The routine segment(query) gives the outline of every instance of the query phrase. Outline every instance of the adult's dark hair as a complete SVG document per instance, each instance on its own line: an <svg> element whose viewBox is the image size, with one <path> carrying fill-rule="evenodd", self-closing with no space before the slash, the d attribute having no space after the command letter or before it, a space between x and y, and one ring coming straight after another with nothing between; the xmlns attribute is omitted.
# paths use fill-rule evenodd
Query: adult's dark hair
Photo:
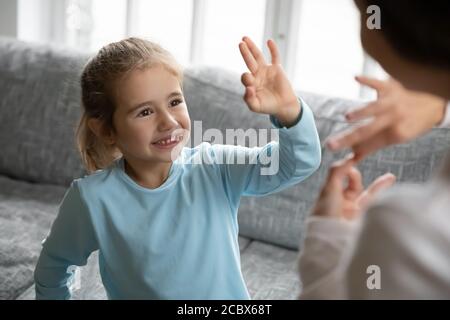
<svg viewBox="0 0 450 320"><path fill-rule="evenodd" d="M397 52L406 58L416 62L440 68L450 69L450 0L361 0L367 6L372 5L376 5L380 7L381 11L381 31L386 39Z"/></svg>

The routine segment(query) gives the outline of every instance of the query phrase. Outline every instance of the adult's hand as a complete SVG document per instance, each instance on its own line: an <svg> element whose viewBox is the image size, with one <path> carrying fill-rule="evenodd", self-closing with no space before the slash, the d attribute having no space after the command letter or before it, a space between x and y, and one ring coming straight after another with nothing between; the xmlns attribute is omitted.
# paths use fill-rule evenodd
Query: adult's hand
<svg viewBox="0 0 450 320"><path fill-rule="evenodd" d="M366 210L372 200L380 191L389 187L395 182L396 178L393 174L388 173L378 177L365 191L363 186L361 174L354 165L355 161L353 157L347 157L347 158L334 163L331 167L326 181L315 207L312 215L325 217L340 218L351 220L357 218L360 214Z"/></svg>
<svg viewBox="0 0 450 320"><path fill-rule="evenodd" d="M347 148L352 148L355 155L355 160L359 161L368 155L382 148L393 144L402 143L417 137L426 132L443 120L446 108L446 101L439 97L429 94L405 89L400 83L393 79L384 81L363 77L356 77L357 81L376 90L378 95L378 99L364 107L346 114L347 121L357 121L372 118L369 122L350 131L328 138L327 145L330 150L335 151Z"/></svg>

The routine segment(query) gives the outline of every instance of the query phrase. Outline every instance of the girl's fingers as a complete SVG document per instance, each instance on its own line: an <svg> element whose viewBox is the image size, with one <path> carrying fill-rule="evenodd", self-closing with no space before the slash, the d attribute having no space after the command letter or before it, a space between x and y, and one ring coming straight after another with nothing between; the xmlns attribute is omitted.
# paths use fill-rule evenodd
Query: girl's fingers
<svg viewBox="0 0 450 320"><path fill-rule="evenodd" d="M258 68L258 64L250 51L246 43L245 42L241 42L239 45L239 47L240 51L245 63L248 68L252 73L256 73L256 72Z"/></svg>
<svg viewBox="0 0 450 320"><path fill-rule="evenodd" d="M246 44L251 53L256 61L258 65L266 65L266 62L262 53L254 43L249 37L244 37L243 40Z"/></svg>
<svg viewBox="0 0 450 320"><path fill-rule="evenodd" d="M246 87L254 86L255 80L254 76L250 73L247 72L247 73L242 74L241 79L242 84Z"/></svg>
<svg viewBox="0 0 450 320"><path fill-rule="evenodd" d="M259 106L259 101L256 96L255 89L254 87L249 86L245 88L244 100L250 109L251 110L255 112L258 112Z"/></svg>
<svg viewBox="0 0 450 320"><path fill-rule="evenodd" d="M272 39L268 40L267 45L270 51L271 56L271 60L272 64L279 64L281 63L280 59L280 55L276 44Z"/></svg>

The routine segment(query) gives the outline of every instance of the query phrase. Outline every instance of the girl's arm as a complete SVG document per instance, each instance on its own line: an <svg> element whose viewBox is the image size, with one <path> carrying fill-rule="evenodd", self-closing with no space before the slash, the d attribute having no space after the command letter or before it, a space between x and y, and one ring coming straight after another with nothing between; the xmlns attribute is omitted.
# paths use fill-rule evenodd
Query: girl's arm
<svg viewBox="0 0 450 320"><path fill-rule="evenodd" d="M234 154L239 159L245 159L242 164L227 163L221 167L222 178L227 193L230 197L232 203L237 204L241 195L254 196L260 196L275 192L299 182L309 176L319 167L321 158L321 147L312 112L304 102L298 99L282 67L278 50L276 45L271 39L267 43L271 56L271 65L266 62L262 53L249 37L244 37L239 47L242 56L250 72L244 73L242 77L242 82L245 87L244 101L252 112L265 114L269 115L273 126L279 129L279 142L272 142L263 147L253 148L222 146L215 146L216 150L225 154L229 160Z"/></svg>
<svg viewBox="0 0 450 320"><path fill-rule="evenodd" d="M49 235L43 243L43 247L34 274L36 299L70 299L71 295L68 282L73 275L72 266L81 266L85 265L90 254L98 248L97 242L88 210L81 196L75 180L66 193L60 207L58 215L53 224Z"/></svg>
<svg viewBox="0 0 450 320"><path fill-rule="evenodd" d="M289 128L280 128L280 124L275 117L271 117L272 124L279 129L279 142L272 141L263 147L248 148L232 146L214 145L212 149L215 157L229 159L224 164L219 166L225 190L232 203L238 203L241 196L263 196L280 191L305 179L313 173L320 166L321 154L320 143L312 112L308 106L302 101L302 111L294 125ZM240 165L238 159L244 160Z"/></svg>

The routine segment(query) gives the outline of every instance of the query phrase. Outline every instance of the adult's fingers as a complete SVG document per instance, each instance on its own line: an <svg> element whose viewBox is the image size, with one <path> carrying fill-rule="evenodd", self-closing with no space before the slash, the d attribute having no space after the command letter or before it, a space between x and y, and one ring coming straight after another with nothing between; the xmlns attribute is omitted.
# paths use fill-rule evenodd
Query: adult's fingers
<svg viewBox="0 0 450 320"><path fill-rule="evenodd" d="M328 139L327 144L328 148L334 151L339 150L345 148L352 147L365 141L372 137L378 133L390 124L390 114L386 115L382 115L376 118L368 124L365 124L356 128L341 134L336 135Z"/></svg>
<svg viewBox="0 0 450 320"><path fill-rule="evenodd" d="M386 147L392 144L386 132L383 132L376 135L369 139L357 144L352 147L352 149L355 155L355 163L360 161L369 155L379 150L384 147Z"/></svg>
<svg viewBox="0 0 450 320"><path fill-rule="evenodd" d="M375 180L361 195L358 200L359 207L364 210L370 203L377 194L381 191L390 187L395 183L396 179L395 175L390 173L386 173Z"/></svg>
<svg viewBox="0 0 450 320"><path fill-rule="evenodd" d="M383 101L378 100L372 102L361 108L351 111L346 114L346 119L350 121L356 121L364 119L369 117L373 117L378 115L384 112L389 109L390 105L387 103Z"/></svg>
<svg viewBox="0 0 450 320"><path fill-rule="evenodd" d="M377 79L364 76L356 76L355 79L358 82L363 85L367 86L376 90L379 91L383 90L387 86L387 82L385 81L379 80Z"/></svg>
<svg viewBox="0 0 450 320"><path fill-rule="evenodd" d="M345 191L347 193L351 193L351 195L358 196L364 189L364 187L362 183L362 177L360 171L356 168L352 166L349 170L347 175L348 179L348 185Z"/></svg>
<svg viewBox="0 0 450 320"><path fill-rule="evenodd" d="M328 175L314 209L314 215L340 217L342 214L342 205L346 203L343 200L344 181L347 174L353 163L352 156L354 155L350 155L345 158L332 164L331 168L328 172Z"/></svg>
<svg viewBox="0 0 450 320"><path fill-rule="evenodd" d="M330 186L334 188L336 184L341 185L343 182L343 180L354 163L353 159L354 155L350 154L345 157L345 158L335 162L331 165L328 174L327 180L325 186L325 187Z"/></svg>

